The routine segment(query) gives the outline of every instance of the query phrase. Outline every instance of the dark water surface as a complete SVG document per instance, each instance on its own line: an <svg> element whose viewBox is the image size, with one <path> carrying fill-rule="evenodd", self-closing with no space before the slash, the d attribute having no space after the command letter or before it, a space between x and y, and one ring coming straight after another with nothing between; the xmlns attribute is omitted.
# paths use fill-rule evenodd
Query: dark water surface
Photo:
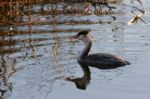
<svg viewBox="0 0 150 99"><path fill-rule="evenodd" d="M149 73L150 65L149 67L150 61L150 33L149 35L150 27L149 23L150 17L150 5L149 7L150 1L148 0L143 0L143 4L147 13L142 17L148 24L144 24L144 23L140 21L136 24L130 25L124 25L134 16L131 12L132 10L138 13L141 13L135 9L131 7L123 6L123 4L127 4L135 6L141 6L135 2L130 2L126 0L122 3L114 4L109 4L118 8L110 11L113 14L103 14L98 11L96 12L94 7L90 5L90 11L83 11L81 7L87 4L77 3L75 4L61 3L56 6L51 4L40 4L32 5L32 9L31 12L24 12L24 15L17 19L19 24L5 25L6 26L1 25L0 30L1 31L0 36L0 63L1 71L0 78L1 90L6 90L3 97L7 99L78 99L121 99L150 99L150 71ZM131 65L111 70L101 70L94 68L90 67L91 75L91 80L86 90L77 89L74 83L64 80L64 77L73 76L77 77L81 77L83 74L81 67L77 64L76 58L82 49L84 45L82 42L71 42L67 37L75 34L81 30L85 29L91 29L93 37L93 45L90 53L96 53L102 52L111 53L122 56L131 62ZM49 12L53 7L62 10L65 4L66 10L62 12L58 12L54 10L53 12ZM73 6L79 6L78 9L73 12L68 9ZM108 11L108 7L104 8ZM40 12L42 8L43 12Z"/></svg>

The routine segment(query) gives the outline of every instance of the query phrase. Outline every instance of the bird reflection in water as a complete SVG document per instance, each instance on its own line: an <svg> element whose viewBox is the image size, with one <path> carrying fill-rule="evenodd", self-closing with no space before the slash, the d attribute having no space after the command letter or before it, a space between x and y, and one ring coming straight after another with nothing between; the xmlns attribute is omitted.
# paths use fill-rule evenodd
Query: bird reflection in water
<svg viewBox="0 0 150 99"><path fill-rule="evenodd" d="M70 81L75 83L76 87L80 89L85 90L87 86L90 82L91 78L91 73L89 67L80 65L84 73L82 77L75 78L71 77L66 77L65 80Z"/></svg>

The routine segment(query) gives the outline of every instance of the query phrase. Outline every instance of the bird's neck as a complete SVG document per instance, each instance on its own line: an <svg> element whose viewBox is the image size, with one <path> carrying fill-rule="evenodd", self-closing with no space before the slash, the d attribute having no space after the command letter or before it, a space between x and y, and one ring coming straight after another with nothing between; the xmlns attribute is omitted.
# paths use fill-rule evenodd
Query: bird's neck
<svg viewBox="0 0 150 99"><path fill-rule="evenodd" d="M80 59L81 59L85 58L88 54L90 50L92 45L92 41L83 42L85 43L85 46L83 50L80 55Z"/></svg>

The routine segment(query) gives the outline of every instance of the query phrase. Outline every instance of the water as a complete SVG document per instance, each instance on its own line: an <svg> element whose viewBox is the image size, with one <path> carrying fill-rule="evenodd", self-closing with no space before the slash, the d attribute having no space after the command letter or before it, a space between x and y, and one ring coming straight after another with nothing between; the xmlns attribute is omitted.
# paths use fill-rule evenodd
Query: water
<svg viewBox="0 0 150 99"><path fill-rule="evenodd" d="M39 8L40 10L42 5L34 5L33 8L37 12L30 15L31 19L25 14L23 18L23 22L27 22L29 19L34 21L31 24L27 23L20 23L17 27L13 25L3 27L1 26L2 31L8 34L6 35L0 35L0 49L1 47L0 56L0 66L3 67L1 71L5 76L3 77L0 76L2 90L6 90L3 97L7 99L51 99L49 98L58 99L67 99L71 98L73 99L80 98L93 99L91 98L97 99L101 98L106 99L135 99L149 99L150 95L149 72L150 45L149 24L144 24L143 22L139 22L136 24L130 25L126 25L116 30L116 28L125 24L132 18L133 15L130 11L133 9L128 7L121 8L122 4L117 4L116 6L121 10L116 9L114 10L116 14L107 15L83 14L79 12L74 13L68 13L57 15L52 15L45 12L43 13L38 13ZM86 89L87 90L81 90L77 88L74 83L64 80L65 77L73 76L76 77L82 77L83 73L81 68L76 61L78 54L82 49L84 45L82 42L71 42L67 37L76 34L78 31L91 28L93 37L93 45L90 53L104 52L119 55L125 58L131 62L131 65L111 70L101 70L94 68L90 67L91 75L91 80ZM147 23L149 20L149 9L148 0L143 0L144 6L147 13L142 17ZM45 11L52 5L46 4L44 6ZM8 31L12 27L13 30ZM60 9L61 9L61 4L59 5Z"/></svg>

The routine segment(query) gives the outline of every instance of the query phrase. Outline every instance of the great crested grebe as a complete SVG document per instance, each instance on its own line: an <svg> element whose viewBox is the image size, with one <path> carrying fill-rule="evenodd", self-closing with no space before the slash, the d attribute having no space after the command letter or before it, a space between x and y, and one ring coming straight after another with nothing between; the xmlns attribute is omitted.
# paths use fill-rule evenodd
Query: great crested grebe
<svg viewBox="0 0 150 99"><path fill-rule="evenodd" d="M77 60L83 71L84 75L81 77L73 78L75 77L65 77L65 80L70 81L75 83L76 87L80 89L85 90L87 86L90 82L91 78L91 74L90 70L88 66L95 67L101 69L114 69L118 67L122 67L123 66L131 64L126 60L122 58L115 55L110 54L106 53L100 53L92 54L88 54L92 45L92 37L90 33L90 31L86 30L79 32L77 35L69 37L71 38L69 39L78 39L84 42L85 43L85 47L84 49L77 59Z"/></svg>
<svg viewBox="0 0 150 99"><path fill-rule="evenodd" d="M90 48L91 50L92 42L92 36L89 30L85 30L80 32L74 36L69 37L72 39L78 39L84 42L85 46L83 50L77 59L78 62L80 66L88 66L95 67L101 69L114 69L118 67L122 67L123 66L128 65L131 63L126 60L116 55L105 53L101 53L89 54Z"/></svg>

